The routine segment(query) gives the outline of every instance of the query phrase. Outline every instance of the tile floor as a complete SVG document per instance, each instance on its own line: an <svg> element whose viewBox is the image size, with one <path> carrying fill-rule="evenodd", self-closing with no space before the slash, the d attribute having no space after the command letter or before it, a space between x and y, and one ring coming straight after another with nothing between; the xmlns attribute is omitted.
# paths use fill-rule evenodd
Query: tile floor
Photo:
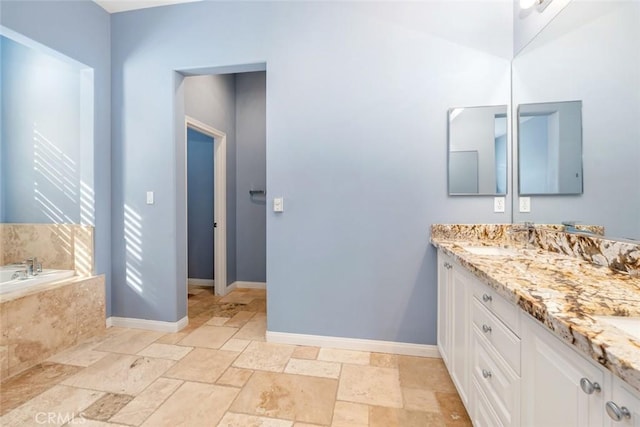
<svg viewBox="0 0 640 427"><path fill-rule="evenodd" d="M149 426L309 427L314 426L351 427L471 426L470 421L441 360L385 354L265 343L266 317L265 290L235 290L223 298L213 296L208 289L191 287L189 291L189 326L180 332L167 334L126 328L110 328L102 335L52 357L45 362L3 382L0 389L0 426L81 425L90 427Z"/></svg>

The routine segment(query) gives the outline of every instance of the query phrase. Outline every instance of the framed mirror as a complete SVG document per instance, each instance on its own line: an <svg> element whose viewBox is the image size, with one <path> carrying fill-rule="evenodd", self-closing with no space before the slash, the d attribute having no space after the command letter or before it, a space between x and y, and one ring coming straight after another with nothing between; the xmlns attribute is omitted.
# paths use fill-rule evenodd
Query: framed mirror
<svg viewBox="0 0 640 427"><path fill-rule="evenodd" d="M565 102L524 104L518 106L518 179L520 195L559 195L583 194L582 169L582 101Z"/></svg>
<svg viewBox="0 0 640 427"><path fill-rule="evenodd" d="M507 134L508 130L507 121L507 105L494 106L466 107L451 108L448 113L448 195L505 195L507 191Z"/></svg>

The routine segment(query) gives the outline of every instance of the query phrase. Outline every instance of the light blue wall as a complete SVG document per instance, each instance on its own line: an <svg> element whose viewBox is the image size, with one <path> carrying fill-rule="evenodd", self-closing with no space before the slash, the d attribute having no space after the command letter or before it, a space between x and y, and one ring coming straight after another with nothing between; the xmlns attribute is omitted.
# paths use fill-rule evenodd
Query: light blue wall
<svg viewBox="0 0 640 427"><path fill-rule="evenodd" d="M214 213L214 195L213 138L203 134L189 127L187 131L188 213L188 277L193 278L214 280L214 235L213 231Z"/></svg>
<svg viewBox="0 0 640 427"><path fill-rule="evenodd" d="M452 2L401 3L292 3L200 2L117 14L112 16L113 112L114 176L122 177L114 187L114 230L122 227L122 204L130 204L140 213L145 264L140 269L145 281L138 301L120 308L120 315L175 321L187 314L183 278L187 268L180 260L181 212L176 208L181 186L180 121L184 89L173 70L267 63L267 191L270 198L284 196L285 213L267 213L268 330L434 344L436 327L436 274L435 251L429 244L429 225L438 222L508 222L510 213L493 214L491 198L448 198L446 186L446 111L450 106L504 104L509 100L509 61L511 49L511 4L499 2L457 5ZM158 202L151 208L143 206L145 189L155 188ZM114 251L121 259L126 249L114 234ZM120 279L113 284L121 290L129 286Z"/></svg>
<svg viewBox="0 0 640 427"><path fill-rule="evenodd" d="M14 31L61 53L92 68L94 73L94 106L93 180L93 192L95 211L95 233L96 269L98 273L107 275L107 314L111 314L111 214L111 144L110 97L111 93L110 56L110 15L92 1L69 1L65 2L43 1L1 1L0 6L0 24L9 30Z"/></svg>
<svg viewBox="0 0 640 427"><path fill-rule="evenodd" d="M249 196L249 189L262 190L266 189L266 72L254 72L252 73L240 73L236 75L236 153L237 229L236 233L237 241L237 281L266 282L266 197L261 195Z"/></svg>
<svg viewBox="0 0 640 427"><path fill-rule="evenodd" d="M0 37L2 57L0 62L2 69L3 80L2 113L1 118L3 125L0 144L3 161L0 180L7 184L4 193L4 214L0 222L21 223L81 223L81 167L86 174L92 174L93 164L82 164L81 115L81 79L79 67L4 37Z"/></svg>

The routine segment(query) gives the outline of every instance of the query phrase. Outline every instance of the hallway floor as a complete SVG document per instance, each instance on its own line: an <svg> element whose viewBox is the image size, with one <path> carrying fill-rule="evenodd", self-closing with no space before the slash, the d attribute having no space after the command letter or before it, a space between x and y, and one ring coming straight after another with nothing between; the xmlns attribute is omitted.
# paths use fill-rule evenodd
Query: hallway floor
<svg viewBox="0 0 640 427"><path fill-rule="evenodd" d="M189 326L179 333L165 333L114 327L107 329L104 334L54 356L47 361L3 382L0 391L0 426L56 425L81 425L89 427L138 426L186 426L283 427L288 426L379 427L471 426L470 422L442 361L438 359L265 343L266 307L264 290L238 289L223 298L213 296L208 289L189 287Z"/></svg>

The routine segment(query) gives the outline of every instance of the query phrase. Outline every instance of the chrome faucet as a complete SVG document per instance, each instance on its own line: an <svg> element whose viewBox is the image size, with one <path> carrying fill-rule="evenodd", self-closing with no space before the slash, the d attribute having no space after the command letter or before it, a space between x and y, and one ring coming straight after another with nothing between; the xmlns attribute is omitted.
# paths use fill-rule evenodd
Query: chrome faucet
<svg viewBox="0 0 640 427"><path fill-rule="evenodd" d="M32 276L36 275L41 272L42 272L42 265L38 262L37 257L31 257L33 258L28 258L25 260L27 275Z"/></svg>
<svg viewBox="0 0 640 427"><path fill-rule="evenodd" d="M535 226L533 222L529 222L527 221L520 225L511 227L510 233L523 232L527 232L527 239L525 242L525 247L527 247L532 244L533 244L534 240L535 232Z"/></svg>

